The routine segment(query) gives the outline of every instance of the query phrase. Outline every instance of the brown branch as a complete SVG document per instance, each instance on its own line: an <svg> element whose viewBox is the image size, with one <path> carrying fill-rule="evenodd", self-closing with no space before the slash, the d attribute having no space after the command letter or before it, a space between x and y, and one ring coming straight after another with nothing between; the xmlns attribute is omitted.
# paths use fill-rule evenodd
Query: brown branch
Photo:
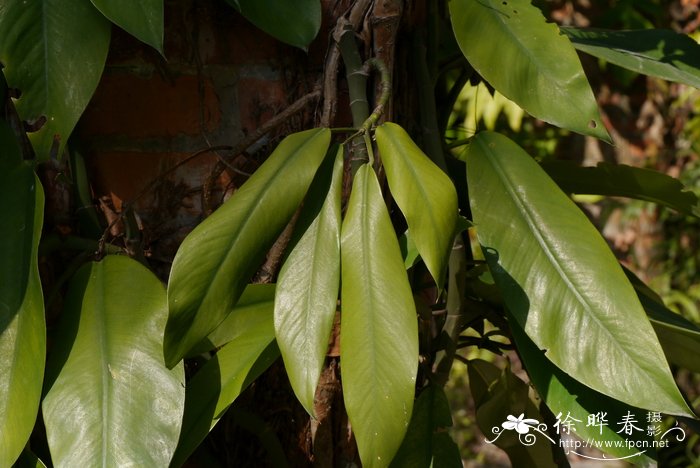
<svg viewBox="0 0 700 468"><path fill-rule="evenodd" d="M237 145L231 148L230 158L237 156L255 143L266 134L282 124L289 118L302 110L312 101L321 97L321 92L318 88L313 91L300 98L281 112L264 123ZM224 158L219 156L220 160L211 171L209 176L205 182L202 197L202 210L206 217L214 210L212 210L209 203L211 190L214 180L219 177L225 166L231 167Z"/></svg>

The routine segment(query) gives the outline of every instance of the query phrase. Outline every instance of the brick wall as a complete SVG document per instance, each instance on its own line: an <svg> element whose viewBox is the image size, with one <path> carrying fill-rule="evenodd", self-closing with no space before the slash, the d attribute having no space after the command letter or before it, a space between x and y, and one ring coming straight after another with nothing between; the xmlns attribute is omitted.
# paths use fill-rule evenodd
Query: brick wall
<svg viewBox="0 0 700 468"><path fill-rule="evenodd" d="M165 59L152 49L115 27L105 71L95 94L79 124L76 135L85 149L86 160L95 196L117 211L146 189L144 195L134 202L135 211L142 222L145 241L153 260L168 263L184 235L202 219L203 185L210 176L219 158L213 153L204 154L172 171L177 163L210 146L235 146L260 125L302 95L310 91L320 74L326 46L323 32L308 53L278 42L253 26L222 0L165 0ZM266 136L247 153L235 156L225 150L218 153L231 164L214 181L211 203L215 205L239 186L271 150L282 134L312 125L313 108Z"/></svg>

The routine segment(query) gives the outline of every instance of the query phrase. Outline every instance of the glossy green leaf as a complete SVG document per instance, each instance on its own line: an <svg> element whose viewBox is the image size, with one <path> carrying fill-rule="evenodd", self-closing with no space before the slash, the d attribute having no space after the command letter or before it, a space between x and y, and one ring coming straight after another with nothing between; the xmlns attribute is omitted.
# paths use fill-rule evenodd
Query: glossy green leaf
<svg viewBox="0 0 700 468"><path fill-rule="evenodd" d="M582 440L600 442L600 449L613 457L622 458L636 466L647 466L654 463L655 452L653 448L640 449L625 445L625 440L638 441L646 440L650 447L653 438L647 435L647 412L624 404L591 389L573 379L550 362L545 355L527 336L518 323L511 323L511 329L519 354L538 393L555 416L560 415L560 420L564 420L569 414L579 422L571 420L576 435ZM637 422L636 426L643 426L643 431L633 431L631 437L625 437L619 424L628 412L632 412ZM574 448L569 448L568 452L578 452Z"/></svg>
<svg viewBox="0 0 700 468"><path fill-rule="evenodd" d="M553 363L577 380L602 393L636 407L678 415L692 415L675 384L658 341L633 289L603 238L582 212L556 185L533 159L508 138L497 133L481 132L472 140L467 158L467 170L471 208L481 244L487 248L487 260L509 310L528 335Z"/></svg>
<svg viewBox="0 0 700 468"><path fill-rule="evenodd" d="M340 252L341 198L343 175L343 147L329 156L320 169L310 189L295 229L295 235L290 244L292 248L279 273L275 303L275 326L277 342L280 348L290 382L297 397L309 414L314 415L314 397L327 352L330 335L337 307L340 278Z"/></svg>
<svg viewBox="0 0 700 468"><path fill-rule="evenodd" d="M156 276L135 260L126 257L108 256L104 260L84 265L72 279L65 301L62 320L54 337L54 347L49 364L48 390L42 405L44 420L53 463L56 467L95 466L167 466L175 450L181 425L185 396L183 364L171 370L165 366L162 351L163 335L167 314L166 292Z"/></svg>
<svg viewBox="0 0 700 468"><path fill-rule="evenodd" d="M164 0L91 0L92 4L108 19L124 30L163 54L164 14L163 6Z"/></svg>
<svg viewBox="0 0 700 468"><path fill-rule="evenodd" d="M38 245L42 230L44 199L42 187L31 166L22 160L20 148L12 131L5 121L0 120L0 297L0 379L0 466L10 466L21 453L32 431L38 412L44 372L46 346L43 298L38 269Z"/></svg>
<svg viewBox="0 0 700 468"><path fill-rule="evenodd" d="M449 2L452 25L458 42L465 57L480 75L502 94L519 105L533 116L555 125L611 142L610 138L600 118L596 102L575 50L568 39L562 35L555 24L547 23L541 12L527 0L453 0Z"/></svg>
<svg viewBox="0 0 700 468"><path fill-rule="evenodd" d="M306 51L308 46L318 33L321 25L321 0L225 0L256 26L277 39L288 44L298 47Z"/></svg>
<svg viewBox="0 0 700 468"><path fill-rule="evenodd" d="M381 192L376 176L370 165L365 164L356 172L341 235L341 359L343 392L346 409L354 432L363 466L367 468L388 466L399 447L406 431L411 417L418 360L418 336L416 310L396 237Z"/></svg>
<svg viewBox="0 0 700 468"><path fill-rule="evenodd" d="M624 165L620 165L601 162L595 167L581 167L569 162L559 161L542 162L542 167L564 192L576 194L598 195L626 197L653 202L671 208L687 215L700 216L700 201L696 195L682 184L679 180L658 171Z"/></svg>
<svg viewBox="0 0 700 468"><path fill-rule="evenodd" d="M476 413L476 421L487 442L494 444L506 452L514 466L557 467L553 460L552 451L553 441L539 425L540 414L528 395L528 385L512 373L509 366L501 371L494 364L481 360L473 360L469 362L468 372L470 386L475 397ZM522 424L527 424L529 428L527 433L521 434L516 430L504 428L503 424L519 417L524 420Z"/></svg>
<svg viewBox="0 0 700 468"><path fill-rule="evenodd" d="M279 350L274 342L274 329L272 308L261 313L261 320L250 322L241 322L238 335L215 354L197 373L187 384L185 410L180 438L176 452L173 458L172 467L181 466L219 420L226 410L245 388L279 357Z"/></svg>
<svg viewBox="0 0 700 468"><path fill-rule="evenodd" d="M28 134L39 160L47 160L53 152L60 155L69 136L96 89L104 67L110 40L110 23L86 0L37 0L28 2L8 1L0 3L0 62L5 65L4 72L10 87L19 89L22 95L15 102L18 113L23 120L39 123L45 120L44 125L36 132ZM52 149L56 138L59 146Z"/></svg>
<svg viewBox="0 0 700 468"><path fill-rule="evenodd" d="M424 262L439 287L443 286L449 254L451 250L458 215L456 190L449 177L424 154L401 127L392 123L386 123L376 128L376 139L392 195L407 221L414 242Z"/></svg>
<svg viewBox="0 0 700 468"><path fill-rule="evenodd" d="M165 355L167 364L172 367L226 318L266 254L301 202L329 146L331 132L327 129L312 129L287 136L263 164L230 199L200 224L185 238L174 259L168 287L169 315L165 337Z"/></svg>
<svg viewBox="0 0 700 468"><path fill-rule="evenodd" d="M391 468L423 468L431 466L443 468L462 468L462 463L458 448L445 429L452 426L452 418L448 401L443 389L435 385L430 385L422 391L415 404L410 424L400 448L391 464ZM442 439L446 434L447 440Z"/></svg>
<svg viewBox="0 0 700 468"><path fill-rule="evenodd" d="M658 29L617 31L589 28L581 29L565 27L561 31L566 34L576 49L638 73L656 77L700 88L700 45L687 35L668 30Z"/></svg>
<svg viewBox="0 0 700 468"><path fill-rule="evenodd" d="M192 357L221 347L245 333L250 327L267 322L269 314L273 314L276 284L248 284L232 311L222 323L215 329L186 356Z"/></svg>

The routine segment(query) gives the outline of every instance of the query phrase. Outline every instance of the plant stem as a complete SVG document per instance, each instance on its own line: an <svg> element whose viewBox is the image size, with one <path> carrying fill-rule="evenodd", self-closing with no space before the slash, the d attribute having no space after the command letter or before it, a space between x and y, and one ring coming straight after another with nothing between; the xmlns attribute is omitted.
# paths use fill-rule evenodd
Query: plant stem
<svg viewBox="0 0 700 468"><path fill-rule="evenodd" d="M368 74L363 65L355 38L355 33L350 24L346 23L339 36L335 38L338 44L345 67L350 99L350 104L353 121L353 126L362 129L365 122L370 116L366 87ZM351 141L349 146L350 152L350 163L351 175L354 175L361 165L365 164L369 159L367 148L361 134L357 134Z"/></svg>

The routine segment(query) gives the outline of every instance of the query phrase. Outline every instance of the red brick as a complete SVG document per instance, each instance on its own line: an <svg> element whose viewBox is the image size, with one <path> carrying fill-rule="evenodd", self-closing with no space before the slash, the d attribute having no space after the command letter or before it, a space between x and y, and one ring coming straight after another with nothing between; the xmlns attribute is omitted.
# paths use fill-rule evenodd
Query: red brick
<svg viewBox="0 0 700 468"><path fill-rule="evenodd" d="M94 191L97 197L108 195L115 197L124 202L133 201L142 191L146 190L144 197L137 205L149 206L147 201L153 194L147 191L155 179L168 179L177 183L183 183L192 190L197 191L208 177L217 160L216 156L211 153L202 154L174 170L170 169L185 159L190 157L194 153L136 152L96 152L91 154L87 160ZM231 180L224 171L217 182L217 186L225 186Z"/></svg>
<svg viewBox="0 0 700 468"><path fill-rule="evenodd" d="M204 121L209 130L215 129L221 122L221 113L220 104L212 82L204 77L203 103L200 99L197 77L188 75L176 76L172 82L167 82L158 74L148 77L142 77L123 72L113 72L104 74L95 94L81 120L81 133L93 136L118 135L135 138L154 137L171 137L179 134L196 135L201 134L200 117L200 108L204 105Z"/></svg>
<svg viewBox="0 0 700 468"><path fill-rule="evenodd" d="M238 83L238 89L239 105L241 120L241 126L244 132L249 133L255 130L262 124L278 113L289 105L287 93L284 83L280 81L275 81L256 78L242 78Z"/></svg>

